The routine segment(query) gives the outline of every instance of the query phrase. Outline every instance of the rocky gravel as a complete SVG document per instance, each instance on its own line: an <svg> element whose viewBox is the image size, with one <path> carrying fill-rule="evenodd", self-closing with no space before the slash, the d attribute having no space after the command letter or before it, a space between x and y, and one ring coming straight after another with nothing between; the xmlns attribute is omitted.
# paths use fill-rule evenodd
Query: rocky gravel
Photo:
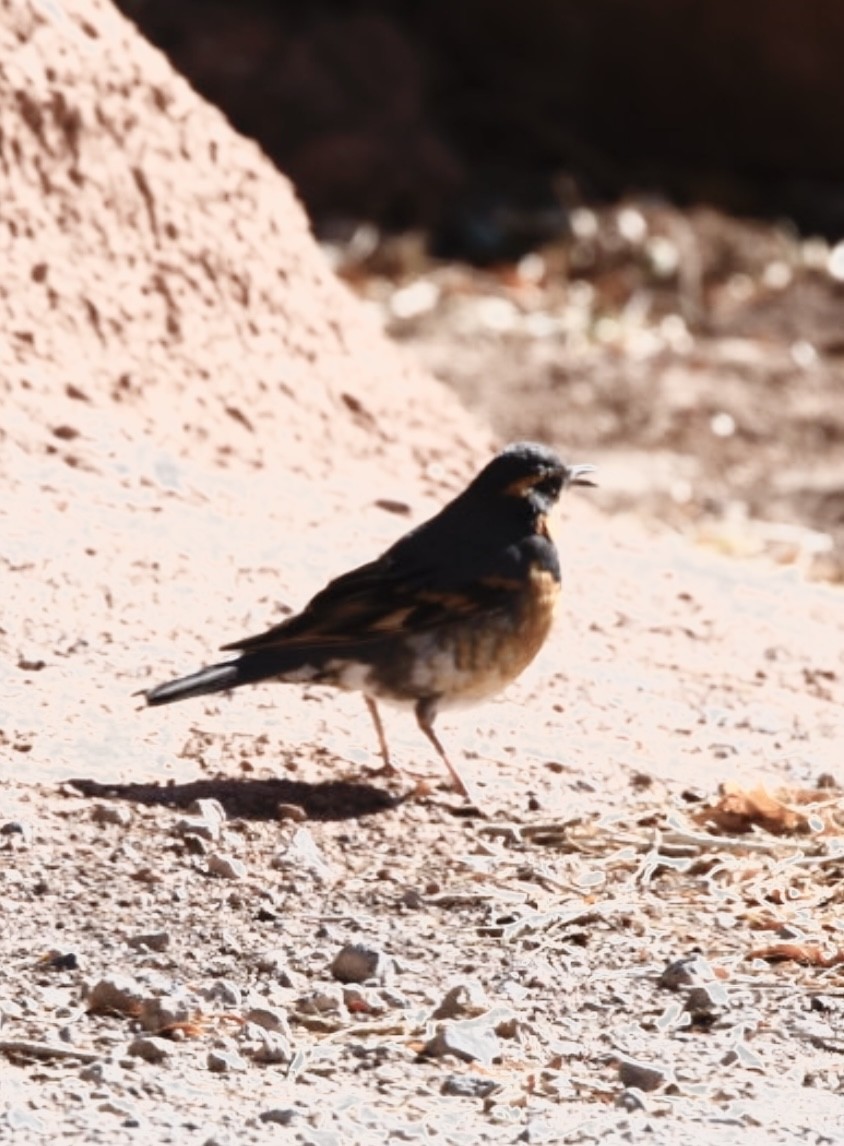
<svg viewBox="0 0 844 1146"><path fill-rule="evenodd" d="M305 1142L364 1141L386 1134L413 1140L587 1141L644 1133L669 1143L682 1131L716 1143L738 1133L767 1141L829 1141L844 1127L839 1095L838 971L844 955L834 949L836 888L844 853L838 834L781 838L755 833L747 841L697 829L698 805L685 797L628 800L623 812L598 799L594 814L547 823L455 819L452 810L423 801L366 817L301 826L228 814L219 825L220 842L246 869L237 881L218 871L179 829L180 809L114 798L127 815L113 822L71 783L58 790L6 781L2 796L36 821L31 836L3 835L4 985L0 1050L6 1059L4 1125L35 1141L60 1113L63 1134L85 1141L262 1141L286 1124ZM331 877L278 867L277 850L305 830ZM780 958L775 942L788 933L804 955ZM844 819L844 800L835 795L817 803ZM811 954L810 938L830 954L827 966Z"/></svg>

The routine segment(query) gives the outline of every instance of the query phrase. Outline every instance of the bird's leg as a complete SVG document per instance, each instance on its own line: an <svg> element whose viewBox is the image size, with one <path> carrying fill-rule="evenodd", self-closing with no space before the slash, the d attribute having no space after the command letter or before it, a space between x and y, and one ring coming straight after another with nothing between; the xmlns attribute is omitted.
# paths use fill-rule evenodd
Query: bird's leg
<svg viewBox="0 0 844 1146"><path fill-rule="evenodd" d="M475 798L470 792L465 782L456 768L450 760L444 748L436 734L433 726L437 711L435 698L427 698L418 701L415 707L415 714L419 727L433 745L450 773L454 788L468 800L475 802Z"/></svg>
<svg viewBox="0 0 844 1146"><path fill-rule="evenodd" d="M385 773L395 775L401 771L392 763L383 725L376 702L373 698L365 694L364 698L375 728L379 743L379 748L383 763L381 771Z"/></svg>

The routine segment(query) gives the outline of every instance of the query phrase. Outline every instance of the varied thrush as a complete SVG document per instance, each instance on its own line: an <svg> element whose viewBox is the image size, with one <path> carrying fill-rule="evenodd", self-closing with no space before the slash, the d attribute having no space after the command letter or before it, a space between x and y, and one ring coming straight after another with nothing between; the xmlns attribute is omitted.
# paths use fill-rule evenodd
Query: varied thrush
<svg viewBox="0 0 844 1146"><path fill-rule="evenodd" d="M261 634L222 646L236 656L144 692L148 705L160 705L267 680L318 683L362 692L376 728L385 771L395 773L376 701L382 700L412 706L419 726L446 765L456 789L468 797L467 787L433 729L440 709L481 700L496 693L518 676L535 657L549 633L561 582L559 557L548 527L548 515L567 486L591 486L592 465L565 465L549 447L532 443L516 443L495 456L460 495L428 521L406 534L376 559L334 579L299 612Z"/></svg>

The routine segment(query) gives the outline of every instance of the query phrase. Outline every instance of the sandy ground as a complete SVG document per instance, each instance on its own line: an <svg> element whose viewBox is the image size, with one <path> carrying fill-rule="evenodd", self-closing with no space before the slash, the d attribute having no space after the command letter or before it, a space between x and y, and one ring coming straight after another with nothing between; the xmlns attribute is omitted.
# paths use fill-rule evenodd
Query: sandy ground
<svg viewBox="0 0 844 1146"><path fill-rule="evenodd" d="M483 797L485 816L467 815L410 719L388 712L388 733L400 764L431 777L431 796L407 799L410 786L373 776L375 740L360 699L314 688L268 687L150 713L131 694L213 655L216 647L296 609L329 577L378 551L452 495L525 409L518 393L492 429L379 335L376 321L332 278L282 180L187 91L105 5L86 5L88 32L112 115L133 88L118 84L129 51L138 82L159 85L145 127L160 144L160 171L138 202L163 202L182 219L179 239L163 244L85 189L101 187L88 168L100 129L83 115L74 198L62 197L63 153L53 147L55 195L36 198L41 226L18 232L3 298L26 316L4 365L2 575L6 605L0 625L0 955L0 1129L14 1141L257 1143L630 1141L815 1142L844 1140L841 898L844 609L835 583L809 581L800 552L786 564L714 554L686 531L619 502L620 480L565 498L558 523L567 590L559 624L537 664L499 700L441 721L442 734ZM131 242L126 273L167 284L186 266L240 267L195 310L186 287L178 330L156 306L125 306L121 325L93 320L78 289L37 297L44 261L95 286L99 314L109 301L106 251ZM170 86L224 154L190 183L194 160L160 124ZM80 233L111 235L106 247L56 255L67 202L75 202ZM43 64L61 43L69 76L76 58L48 16L31 17ZM576 437L550 435L578 461L593 461L586 419ZM248 229L231 185L234 156L249 194ZM462 344L446 322L437 335L458 369ZM5 124L9 133L45 161L18 118ZM484 377L503 411L506 375ZM26 219L26 179L7 183ZM288 258L302 272L289 283L276 270ZM213 228L197 203L216 203Z"/></svg>

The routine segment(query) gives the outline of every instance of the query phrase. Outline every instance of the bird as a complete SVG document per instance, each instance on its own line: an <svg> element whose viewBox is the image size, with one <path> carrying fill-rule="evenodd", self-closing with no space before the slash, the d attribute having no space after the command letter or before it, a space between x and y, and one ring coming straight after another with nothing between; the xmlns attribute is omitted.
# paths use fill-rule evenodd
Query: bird
<svg viewBox="0 0 844 1146"><path fill-rule="evenodd" d="M595 485L592 464L566 465L551 447L533 442L516 442L497 453L462 492L434 516L404 535L377 558L333 579L300 610L262 633L221 646L233 657L141 692L151 707L267 681L317 683L362 693L377 735L384 773L396 774L377 702L384 701L413 709L418 725L448 770L453 788L470 801L470 790L434 730L435 719L441 710L481 701L499 692L522 672L539 652L550 630L561 587L560 561L548 519L564 488Z"/></svg>

